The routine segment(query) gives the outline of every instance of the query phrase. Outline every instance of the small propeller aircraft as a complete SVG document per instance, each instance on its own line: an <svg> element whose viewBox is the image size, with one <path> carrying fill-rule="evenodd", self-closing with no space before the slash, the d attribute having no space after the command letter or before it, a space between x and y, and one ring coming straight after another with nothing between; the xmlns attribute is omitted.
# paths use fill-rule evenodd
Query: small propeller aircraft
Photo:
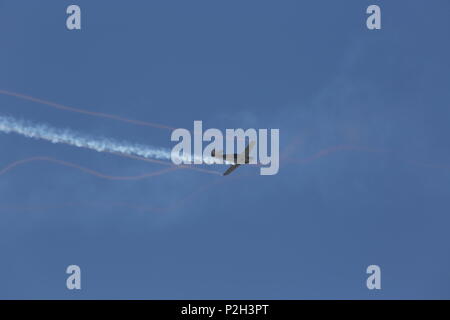
<svg viewBox="0 0 450 320"><path fill-rule="evenodd" d="M224 176L228 175L232 172L242 164L248 164L253 159L249 155L256 143L255 141L251 141L243 152L239 154L235 153L229 155L225 154L221 151L216 152L214 148L212 151L210 156L221 159L228 162L228 164L231 160L232 164L224 173Z"/></svg>

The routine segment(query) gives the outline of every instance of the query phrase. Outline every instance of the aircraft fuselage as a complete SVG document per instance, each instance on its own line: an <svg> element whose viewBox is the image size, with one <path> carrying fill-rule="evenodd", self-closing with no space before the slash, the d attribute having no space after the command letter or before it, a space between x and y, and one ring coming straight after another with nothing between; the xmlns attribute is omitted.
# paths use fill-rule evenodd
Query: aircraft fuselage
<svg viewBox="0 0 450 320"><path fill-rule="evenodd" d="M239 155L240 154L234 153L231 159L228 159L228 157L229 155L224 154L222 157L223 160L226 161L230 161L234 164L236 164L238 163L238 159ZM249 154L245 154L244 163L239 163L242 164L247 164L251 161L250 160ZM211 154L214 157L216 157L215 152L215 150L213 150Z"/></svg>

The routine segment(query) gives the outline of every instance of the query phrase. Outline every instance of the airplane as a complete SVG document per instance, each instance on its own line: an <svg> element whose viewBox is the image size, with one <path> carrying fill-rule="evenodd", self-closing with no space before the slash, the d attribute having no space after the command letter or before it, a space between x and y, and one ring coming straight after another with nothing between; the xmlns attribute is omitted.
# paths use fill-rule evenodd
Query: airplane
<svg viewBox="0 0 450 320"><path fill-rule="evenodd" d="M233 155L229 155L233 157L232 158L231 162L233 163L223 174L224 176L228 175L232 172L242 164L248 164L252 158L249 155L256 143L255 141L251 141L243 152L239 154L235 153ZM216 152L214 148L211 153L211 156L217 158L222 159L226 161L231 161L227 158L228 154L224 154L220 151Z"/></svg>

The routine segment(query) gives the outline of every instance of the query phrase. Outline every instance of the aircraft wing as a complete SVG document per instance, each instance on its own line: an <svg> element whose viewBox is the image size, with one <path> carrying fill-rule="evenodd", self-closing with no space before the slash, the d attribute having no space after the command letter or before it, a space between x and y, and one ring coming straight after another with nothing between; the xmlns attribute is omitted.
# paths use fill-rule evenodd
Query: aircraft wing
<svg viewBox="0 0 450 320"><path fill-rule="evenodd" d="M241 165L239 164L236 164L232 165L225 171L223 175L226 176L224 175L228 175L238 167Z"/></svg>
<svg viewBox="0 0 450 320"><path fill-rule="evenodd" d="M255 145L256 143L255 141L251 141L247 146L245 150L245 154L244 152L245 155L249 155L251 151Z"/></svg>

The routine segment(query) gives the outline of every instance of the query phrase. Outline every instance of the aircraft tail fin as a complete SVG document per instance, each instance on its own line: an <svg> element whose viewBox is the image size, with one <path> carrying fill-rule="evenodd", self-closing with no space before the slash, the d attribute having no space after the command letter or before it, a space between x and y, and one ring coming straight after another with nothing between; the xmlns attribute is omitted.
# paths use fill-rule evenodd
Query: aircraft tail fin
<svg viewBox="0 0 450 320"><path fill-rule="evenodd" d="M240 154L246 155L249 155L251 151L256 144L256 141L252 141L247 145L246 149Z"/></svg>

